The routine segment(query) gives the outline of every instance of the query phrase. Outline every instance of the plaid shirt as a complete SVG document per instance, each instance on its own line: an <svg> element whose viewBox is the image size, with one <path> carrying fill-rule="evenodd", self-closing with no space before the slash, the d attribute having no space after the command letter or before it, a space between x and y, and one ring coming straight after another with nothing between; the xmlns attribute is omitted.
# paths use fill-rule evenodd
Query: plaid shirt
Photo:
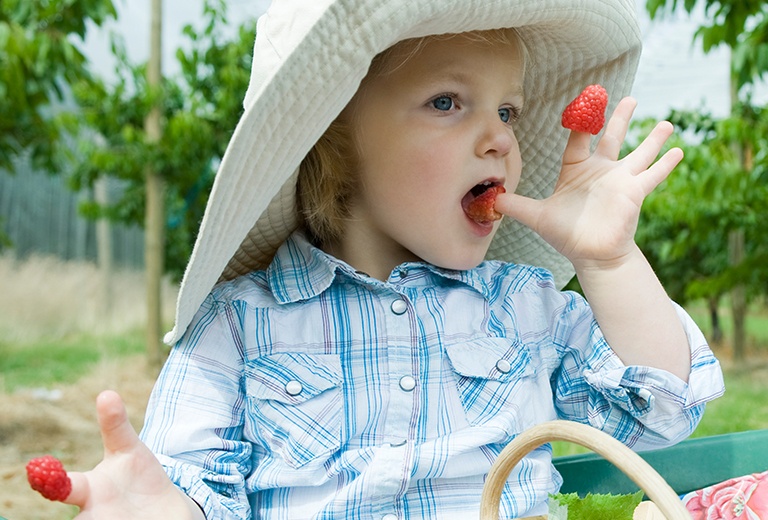
<svg viewBox="0 0 768 520"><path fill-rule="evenodd" d="M269 268L216 286L183 337L172 350L150 401L142 438L163 464L172 480L203 507L208 519L477 519L484 476L504 446L527 427L556 418L587 422L635 448L660 447L681 440L693 431L708 401L724 392L720 368L696 325L679 309L692 349L692 370L688 384L663 370L623 365L606 343L586 302L576 293L557 291L547 270L491 261L468 271L443 270L424 263L403 264L385 281L375 280L311 246L300 234L295 234L281 247ZM532 451L512 473L500 502L504 517L546 514L548 493L557 491L561 479L552 466L549 445Z"/></svg>

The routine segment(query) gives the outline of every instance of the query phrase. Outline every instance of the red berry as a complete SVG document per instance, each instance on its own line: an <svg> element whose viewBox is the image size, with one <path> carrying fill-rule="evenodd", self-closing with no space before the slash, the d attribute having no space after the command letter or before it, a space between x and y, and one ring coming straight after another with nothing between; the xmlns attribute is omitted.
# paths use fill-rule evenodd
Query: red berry
<svg viewBox="0 0 768 520"><path fill-rule="evenodd" d="M68 497L71 491L72 487L71 481L61 462L50 454L30 460L27 464L26 468L28 480L32 488L40 493L46 498L53 501L63 501Z"/></svg>
<svg viewBox="0 0 768 520"><path fill-rule="evenodd" d="M578 132L588 132L594 135L600 132L605 123L605 111L607 106L608 98L607 91L601 85L595 84L587 87L566 107L562 115L561 123L563 127Z"/></svg>
<svg viewBox="0 0 768 520"><path fill-rule="evenodd" d="M496 211L494 207L497 195L506 191L504 186L498 185L490 187L482 193L470 201L465 208L465 213L473 220L479 223L486 223L498 220L502 218L502 214Z"/></svg>

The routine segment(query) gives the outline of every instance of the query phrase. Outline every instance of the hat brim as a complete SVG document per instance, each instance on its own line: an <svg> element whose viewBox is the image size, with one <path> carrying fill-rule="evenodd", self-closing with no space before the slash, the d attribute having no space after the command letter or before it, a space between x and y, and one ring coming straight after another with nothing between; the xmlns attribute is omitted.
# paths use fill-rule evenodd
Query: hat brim
<svg viewBox="0 0 768 520"><path fill-rule="evenodd" d="M429 1L371 0L313 0L296 12L296 2L275 2L258 21L251 78L242 115L219 167L203 221L179 291L175 328L164 337L167 344L177 342L215 282L266 267L281 244L299 224L295 198L296 173L301 160L354 95L374 56L400 40L428 35L510 27L516 28L528 51L525 82L526 108L516 130L523 161L523 175L517 192L536 198L547 197L555 185L568 132L560 126L560 111L588 84L601 83L609 92L609 111L630 91L640 54L641 40L632 0L433 0ZM561 287L574 275L570 263L530 230L511 219L503 220L486 257L550 268Z"/></svg>

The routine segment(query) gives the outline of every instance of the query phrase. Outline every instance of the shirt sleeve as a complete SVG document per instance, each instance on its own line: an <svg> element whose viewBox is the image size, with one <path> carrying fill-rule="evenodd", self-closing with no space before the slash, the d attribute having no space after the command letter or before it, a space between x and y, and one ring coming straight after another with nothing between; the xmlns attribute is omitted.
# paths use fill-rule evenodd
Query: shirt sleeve
<svg viewBox="0 0 768 520"><path fill-rule="evenodd" d="M562 328L570 331L569 339L560 345L564 353L561 365L553 381L556 409L561 418L582 422L586 417L589 424L608 433L634 449L653 449L668 446L686 438L694 431L704 412L705 403L722 395L724 386L721 369L698 326L680 306L674 305L685 331L691 351L691 371L687 382L664 370L645 366L625 366L607 343L590 312L569 312L563 319L571 322Z"/></svg>
<svg viewBox="0 0 768 520"><path fill-rule="evenodd" d="M243 520L252 518L244 482L251 469L252 449L249 443L242 441L245 402L242 381L243 356L238 339L239 321L232 306L223 306L209 296L203 304L183 338L173 347L157 381L149 401L144 427L140 435L143 441L156 455L172 481L202 508L208 519L225 520Z"/></svg>

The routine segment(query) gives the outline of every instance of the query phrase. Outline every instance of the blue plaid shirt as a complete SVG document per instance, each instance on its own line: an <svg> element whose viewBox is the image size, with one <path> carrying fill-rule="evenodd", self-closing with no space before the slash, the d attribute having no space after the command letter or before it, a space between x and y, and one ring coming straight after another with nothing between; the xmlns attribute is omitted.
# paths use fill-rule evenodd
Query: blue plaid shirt
<svg viewBox="0 0 768 520"><path fill-rule="evenodd" d="M688 384L660 369L623 365L606 343L586 302L576 293L557 291L547 270L492 261L468 271L443 270L424 263L406 263L394 270L387 282L373 279L311 246L300 234L295 234L281 247L269 268L216 286L171 354L151 399L142 438L163 464L172 480L202 506L210 520L245 519L477 519L484 476L504 446L524 429L544 421L560 418L589 423L635 448L661 447L681 440L693 431L704 409L703 403L724 392L720 368L695 323L680 309L691 348L692 370ZM560 478L551 465L551 449L547 445L530 453L512 473L501 500L504 518L545 514L547 495L559 488Z"/></svg>

